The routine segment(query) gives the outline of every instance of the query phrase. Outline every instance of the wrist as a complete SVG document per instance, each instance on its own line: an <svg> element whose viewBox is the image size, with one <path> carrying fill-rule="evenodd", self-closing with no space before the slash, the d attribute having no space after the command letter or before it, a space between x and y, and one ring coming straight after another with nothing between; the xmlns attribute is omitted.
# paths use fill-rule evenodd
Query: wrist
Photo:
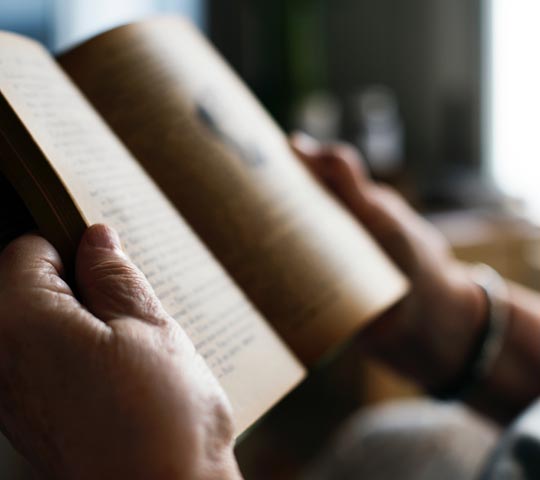
<svg viewBox="0 0 540 480"><path fill-rule="evenodd" d="M476 317L483 320L479 329L475 334L474 339L467 349L463 358L461 366L450 380L443 388L439 389L436 396L443 399L458 399L463 400L470 397L492 373L501 353L507 329L509 319L508 288L505 282L497 272L485 264L479 264L469 268L471 278L481 291L486 307L482 317ZM471 331L476 331L473 327Z"/></svg>
<svg viewBox="0 0 540 480"><path fill-rule="evenodd" d="M439 375L426 386L437 390L443 385L447 385L459 376L469 359L471 353L486 327L489 308L488 301L485 293L475 280L469 266L456 262L448 270L449 274L447 304L441 306L441 314L439 340L436 344L436 352L438 352Z"/></svg>

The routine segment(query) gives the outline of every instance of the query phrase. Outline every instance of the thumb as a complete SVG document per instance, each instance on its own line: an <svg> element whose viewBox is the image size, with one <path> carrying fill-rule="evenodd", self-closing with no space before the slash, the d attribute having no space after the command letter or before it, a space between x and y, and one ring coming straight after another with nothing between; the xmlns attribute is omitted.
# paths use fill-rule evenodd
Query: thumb
<svg viewBox="0 0 540 480"><path fill-rule="evenodd" d="M84 305L97 317L105 322L124 317L134 317L153 324L162 324L168 317L143 273L131 262L127 255L123 252L118 234L112 229L104 225L95 225L87 229L81 240L77 254L76 269L76 278L80 296Z"/></svg>

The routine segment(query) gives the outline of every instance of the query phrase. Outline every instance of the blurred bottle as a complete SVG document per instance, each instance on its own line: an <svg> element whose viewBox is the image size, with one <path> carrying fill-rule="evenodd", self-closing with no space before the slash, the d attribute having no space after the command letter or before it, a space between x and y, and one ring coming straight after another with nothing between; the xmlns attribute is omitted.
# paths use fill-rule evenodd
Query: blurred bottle
<svg viewBox="0 0 540 480"><path fill-rule="evenodd" d="M306 95L299 103L295 109L293 122L295 129L301 130L322 142L336 140L340 135L342 115L342 108L337 98L329 92L324 90L319 90Z"/></svg>
<svg viewBox="0 0 540 480"><path fill-rule="evenodd" d="M391 177L401 172L404 161L404 131L396 97L392 90L384 86L372 86L362 91L353 98L353 107L357 125L357 143L364 155L374 175L383 178Z"/></svg>

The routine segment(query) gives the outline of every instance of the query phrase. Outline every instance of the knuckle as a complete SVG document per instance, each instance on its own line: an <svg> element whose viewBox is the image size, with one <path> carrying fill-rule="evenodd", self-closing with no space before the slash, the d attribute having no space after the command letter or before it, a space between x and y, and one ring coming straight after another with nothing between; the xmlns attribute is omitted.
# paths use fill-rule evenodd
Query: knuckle
<svg viewBox="0 0 540 480"><path fill-rule="evenodd" d="M105 260L92 266L90 270L92 287L99 289L105 293L109 292L122 290L128 293L134 293L140 288L139 283L138 272L132 266L113 260Z"/></svg>
<svg viewBox="0 0 540 480"><path fill-rule="evenodd" d="M234 437L234 426L232 418L233 416L232 408L228 401L221 395L216 394L214 400L212 407L212 411L214 420L214 438L219 439L226 444L230 443Z"/></svg>

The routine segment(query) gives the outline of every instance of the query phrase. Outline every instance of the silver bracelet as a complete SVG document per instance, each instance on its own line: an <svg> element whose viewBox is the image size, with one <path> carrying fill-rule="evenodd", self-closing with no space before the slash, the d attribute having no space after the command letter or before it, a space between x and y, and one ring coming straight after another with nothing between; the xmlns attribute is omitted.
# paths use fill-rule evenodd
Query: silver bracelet
<svg viewBox="0 0 540 480"><path fill-rule="evenodd" d="M503 348L510 317L509 294L507 285L503 278L492 268L484 264L476 264L471 269L471 278L483 291L487 300L488 306L485 323L465 361L463 368L452 382L444 387L430 391L434 396L443 400L462 400L469 396L482 381L489 377L493 370Z"/></svg>
<svg viewBox="0 0 540 480"><path fill-rule="evenodd" d="M509 293L508 286L504 279L492 268L484 264L478 264L473 266L471 272L473 281L483 290L488 301L488 315L489 329L476 363L475 368L475 376L477 380L482 380L486 378L491 374L503 348L510 317Z"/></svg>

